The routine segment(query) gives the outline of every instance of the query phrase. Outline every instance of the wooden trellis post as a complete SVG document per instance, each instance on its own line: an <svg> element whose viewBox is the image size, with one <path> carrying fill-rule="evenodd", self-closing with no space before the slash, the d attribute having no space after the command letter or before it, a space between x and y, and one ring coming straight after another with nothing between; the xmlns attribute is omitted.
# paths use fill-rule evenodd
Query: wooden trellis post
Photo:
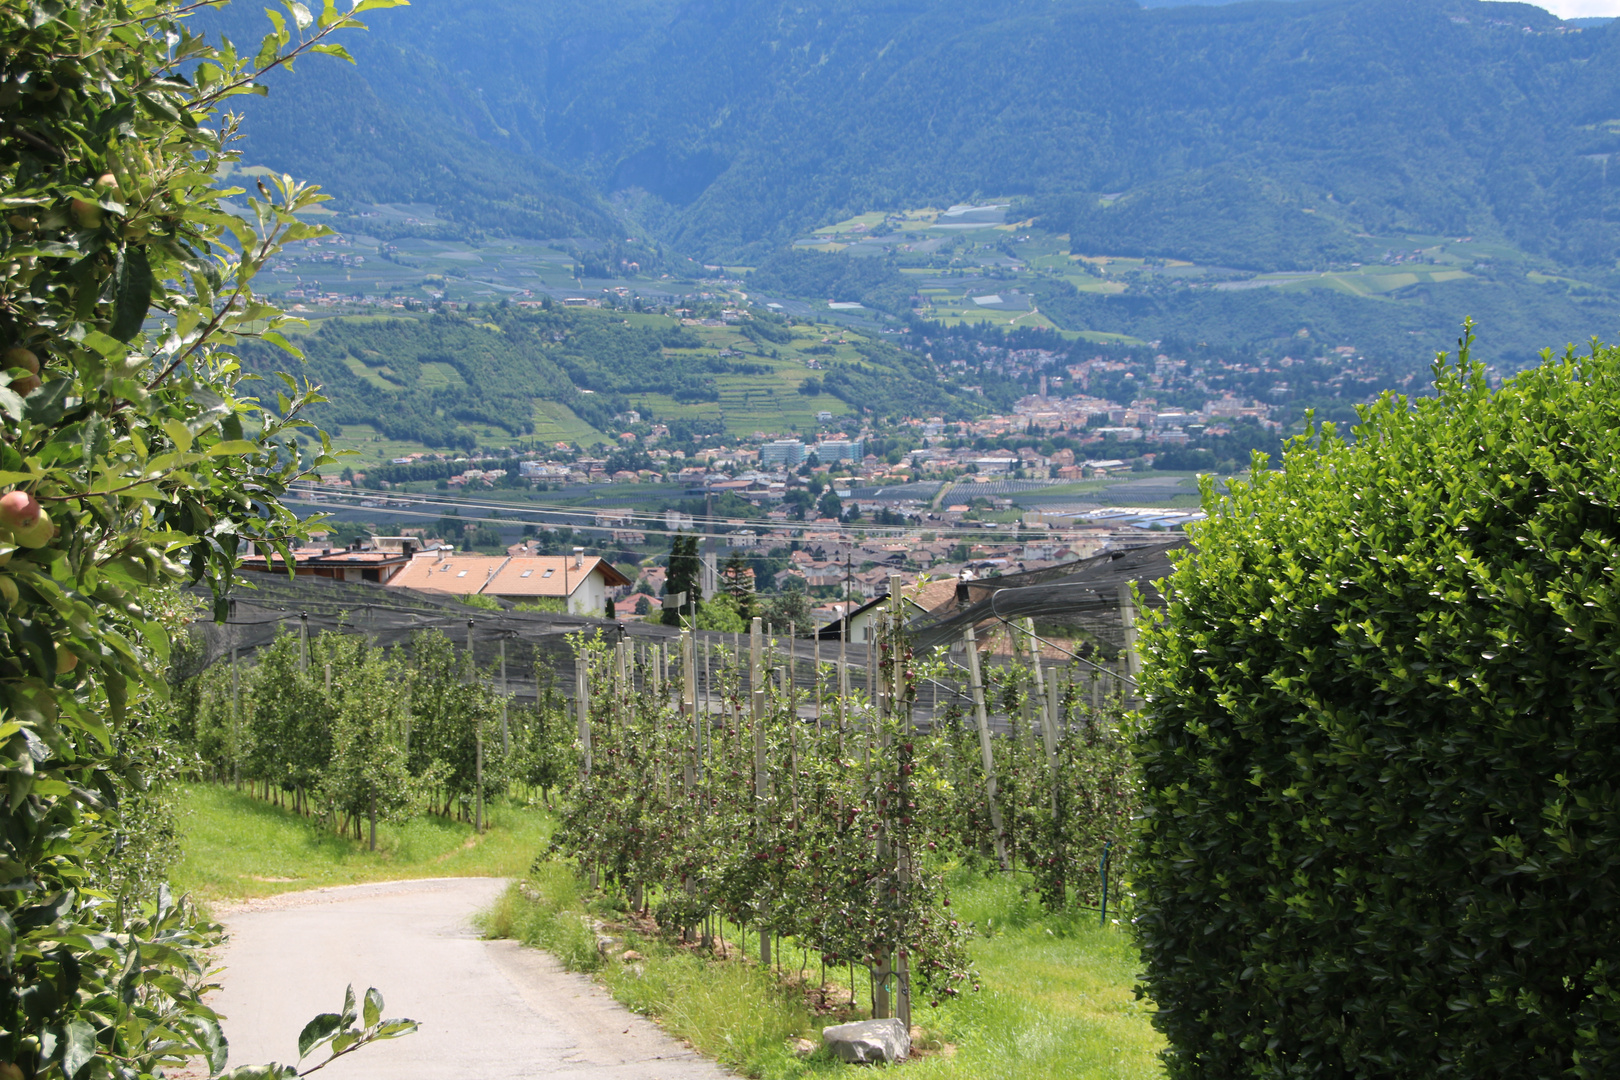
<svg viewBox="0 0 1620 1080"><path fill-rule="evenodd" d="M970 624L964 632L971 685L980 741L982 761L985 774L985 789L994 837L994 847L999 866L1005 871L1010 869L1005 847L1002 816L997 796L997 783L990 731L974 628Z"/></svg>

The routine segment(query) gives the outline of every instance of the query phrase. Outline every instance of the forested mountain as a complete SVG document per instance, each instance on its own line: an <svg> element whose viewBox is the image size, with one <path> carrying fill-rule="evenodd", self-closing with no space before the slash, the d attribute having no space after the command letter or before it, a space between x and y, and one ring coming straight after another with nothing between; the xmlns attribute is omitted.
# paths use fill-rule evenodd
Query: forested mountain
<svg viewBox="0 0 1620 1080"><path fill-rule="evenodd" d="M1620 29L1573 27L1530 5L1468 0L1317 0L1143 9L1131 0L424 0L378 17L354 68L323 58L307 62L266 101L248 102L249 158L325 181L347 198L431 202L463 225L535 235L617 235L610 206L637 224L628 230L710 258L756 258L812 225L869 209L1021 195L1083 248L1194 257L1254 269L1315 266L1344 256L1355 233L1489 234L1568 265L1613 265L1620 200L1607 184L1607 156L1620 145Z"/></svg>

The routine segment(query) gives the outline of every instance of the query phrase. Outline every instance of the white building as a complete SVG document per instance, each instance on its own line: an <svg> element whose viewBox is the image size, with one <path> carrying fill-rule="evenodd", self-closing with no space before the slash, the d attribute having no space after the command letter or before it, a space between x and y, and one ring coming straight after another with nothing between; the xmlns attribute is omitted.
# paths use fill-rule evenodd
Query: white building
<svg viewBox="0 0 1620 1080"><path fill-rule="evenodd" d="M761 467L775 465L793 468L805 461L806 447L802 441L795 439L778 439L764 444L759 451Z"/></svg>

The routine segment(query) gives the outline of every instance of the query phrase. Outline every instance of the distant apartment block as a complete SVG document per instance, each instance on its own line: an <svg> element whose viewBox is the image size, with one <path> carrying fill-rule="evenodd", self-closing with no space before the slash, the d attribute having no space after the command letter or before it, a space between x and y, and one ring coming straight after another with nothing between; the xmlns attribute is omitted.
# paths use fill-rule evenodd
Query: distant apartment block
<svg viewBox="0 0 1620 1080"><path fill-rule="evenodd" d="M764 444L760 449L760 463L762 467L773 465L791 467L799 465L805 460L806 448L802 441L794 439L778 439Z"/></svg>
<svg viewBox="0 0 1620 1080"><path fill-rule="evenodd" d="M821 464L830 464L840 461L860 461L864 456L864 439L853 440L829 440L817 443L813 450Z"/></svg>
<svg viewBox="0 0 1620 1080"><path fill-rule="evenodd" d="M1134 427L1116 427L1111 426L1098 428L1093 431L1106 438L1111 437L1119 441L1134 441L1142 438L1142 429Z"/></svg>

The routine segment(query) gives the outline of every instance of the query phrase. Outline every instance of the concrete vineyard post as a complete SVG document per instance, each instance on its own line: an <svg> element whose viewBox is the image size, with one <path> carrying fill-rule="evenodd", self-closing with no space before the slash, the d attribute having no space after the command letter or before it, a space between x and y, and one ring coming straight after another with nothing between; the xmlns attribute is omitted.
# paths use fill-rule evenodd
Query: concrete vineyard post
<svg viewBox="0 0 1620 1080"><path fill-rule="evenodd" d="M688 751L685 755L685 785L689 798L695 789L701 739L697 711L697 692L694 631L687 630L682 632L680 644L683 691L682 698L682 713L687 722Z"/></svg>
<svg viewBox="0 0 1620 1080"><path fill-rule="evenodd" d="M768 791L766 730L766 692L763 672L762 639L763 621L758 617L753 617L750 628L750 692L754 738L754 791L756 828L762 831L765 823ZM761 922L759 955L760 963L768 967L771 962L771 934L767 923Z"/></svg>
<svg viewBox="0 0 1620 1080"><path fill-rule="evenodd" d="M501 729L502 751L503 757L510 757L510 740L508 714L508 686L506 662L506 639L503 635L500 641L499 661L500 665L501 721Z"/></svg>
<svg viewBox="0 0 1620 1080"><path fill-rule="evenodd" d="M480 726L475 732L475 833L481 833L483 829L483 810L484 798L483 775L483 734Z"/></svg>
<svg viewBox="0 0 1620 1080"><path fill-rule="evenodd" d="M1131 585L1128 581L1120 586L1118 592L1125 644L1123 660L1126 675L1131 681L1125 684L1122 690L1123 703L1126 708L1134 708L1139 703L1136 692L1136 685L1141 675L1141 658L1137 646L1138 631L1137 626L1137 611Z"/></svg>
<svg viewBox="0 0 1620 1080"><path fill-rule="evenodd" d="M840 630L838 661L838 714L839 736L839 754L841 759L843 754L843 740L847 722L847 704L850 692L850 682L847 663L848 616Z"/></svg>
<svg viewBox="0 0 1620 1080"><path fill-rule="evenodd" d="M588 784L591 770L591 736L589 710L589 681L586 656L582 653L576 660L576 710L580 750L579 779L582 784Z"/></svg>
<svg viewBox="0 0 1620 1080"><path fill-rule="evenodd" d="M589 710L589 654L583 648L576 655L576 705L580 751L579 775L581 786L588 798L592 763L591 758L591 730ZM593 863L590 875L590 886L593 891L599 886L599 872Z"/></svg>
<svg viewBox="0 0 1620 1080"><path fill-rule="evenodd" d="M241 721L241 705L239 659L239 649L233 647L231 651L232 711L232 777L234 786L240 791Z"/></svg>
<svg viewBox="0 0 1620 1080"><path fill-rule="evenodd" d="M308 613L303 611L300 615L300 625L299 660L301 672L307 672L308 668Z"/></svg>
<svg viewBox="0 0 1620 1080"><path fill-rule="evenodd" d="M1049 770L1054 818L1058 811L1059 766L1058 757L1060 702L1060 690L1055 672L1053 678L1047 681L1045 688L1046 707L1043 725L1043 737Z"/></svg>
<svg viewBox="0 0 1620 1080"><path fill-rule="evenodd" d="M1002 870L1010 870L1005 845L1001 810L997 796L997 784L989 724L974 628L970 624L965 631L966 650L985 778L985 789L993 833L996 858Z"/></svg>
<svg viewBox="0 0 1620 1080"><path fill-rule="evenodd" d="M822 732L822 717L823 707L822 694L823 690L820 651L820 634L816 632L813 636L813 677L815 712L818 739Z"/></svg>
<svg viewBox="0 0 1620 1080"><path fill-rule="evenodd" d="M909 771L912 734L909 698L906 691L904 602L901 579L890 576L891 617L890 639L893 656L893 677L891 701L901 721L900 732L898 788L900 794L898 815L902 820L896 852L895 872L899 889L906 890L911 886L912 858L909 841L911 802ZM908 1033L912 1022L910 952L907 942L908 925L896 924L897 960L896 975L898 1016Z"/></svg>

